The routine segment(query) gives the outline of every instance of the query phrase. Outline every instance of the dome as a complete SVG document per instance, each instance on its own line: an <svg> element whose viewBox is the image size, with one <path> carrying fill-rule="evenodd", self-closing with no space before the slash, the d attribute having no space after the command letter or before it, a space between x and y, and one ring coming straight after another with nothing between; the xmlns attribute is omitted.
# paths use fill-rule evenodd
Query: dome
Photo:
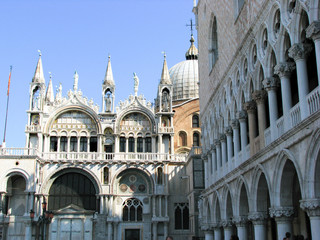
<svg viewBox="0 0 320 240"><path fill-rule="evenodd" d="M190 99L193 98L198 98L199 96L199 88L198 83L199 79L198 70L198 60L185 60L173 66L169 71L170 76L173 86L173 90L172 99L173 101Z"/></svg>
<svg viewBox="0 0 320 240"><path fill-rule="evenodd" d="M179 63L173 66L169 71L170 78L173 86L173 90L172 99L174 101L191 99L192 98L199 98L199 88L198 84L199 80L198 69L198 51L194 44L194 38L192 34L190 42L192 44L186 53L186 60Z"/></svg>

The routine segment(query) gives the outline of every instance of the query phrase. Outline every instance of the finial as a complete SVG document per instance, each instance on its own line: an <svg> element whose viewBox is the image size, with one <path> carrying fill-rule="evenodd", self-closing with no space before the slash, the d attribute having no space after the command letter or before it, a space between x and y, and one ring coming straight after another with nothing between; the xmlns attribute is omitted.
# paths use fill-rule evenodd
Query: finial
<svg viewBox="0 0 320 240"><path fill-rule="evenodd" d="M166 59L166 52L164 51L160 52L164 55L164 59Z"/></svg>
<svg viewBox="0 0 320 240"><path fill-rule="evenodd" d="M39 51L38 49L39 57L41 57L41 54L42 56L40 49Z"/></svg>
<svg viewBox="0 0 320 240"><path fill-rule="evenodd" d="M76 70L75 69L74 78L74 83L73 87L74 91L77 91L78 89L78 80L79 76Z"/></svg>
<svg viewBox="0 0 320 240"><path fill-rule="evenodd" d="M49 77L51 81L52 78L52 74L53 73L49 72Z"/></svg>
<svg viewBox="0 0 320 240"><path fill-rule="evenodd" d="M108 52L108 60L112 59L111 58L110 54Z"/></svg>
<svg viewBox="0 0 320 240"><path fill-rule="evenodd" d="M186 24L187 27L190 26L191 34L193 37L193 26L194 26L191 18L190 21L190 25Z"/></svg>

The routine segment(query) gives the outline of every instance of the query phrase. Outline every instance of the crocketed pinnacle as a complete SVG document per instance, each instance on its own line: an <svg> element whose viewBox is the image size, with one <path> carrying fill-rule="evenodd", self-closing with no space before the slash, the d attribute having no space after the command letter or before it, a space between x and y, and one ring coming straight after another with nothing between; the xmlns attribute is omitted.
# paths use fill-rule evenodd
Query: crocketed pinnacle
<svg viewBox="0 0 320 240"><path fill-rule="evenodd" d="M164 55L164 59L162 72L160 84L167 84L171 85L172 83L170 77L168 68L166 59L166 55Z"/></svg>
<svg viewBox="0 0 320 240"><path fill-rule="evenodd" d="M115 85L113 77L112 69L111 64L111 58L109 55L108 59L108 63L105 76L104 80L103 85L114 86L115 86Z"/></svg>
<svg viewBox="0 0 320 240"><path fill-rule="evenodd" d="M54 94L51 75L50 73L50 78L49 83L48 85L45 100L46 98L46 102L51 103L55 102L54 101Z"/></svg>
<svg viewBox="0 0 320 240"><path fill-rule="evenodd" d="M41 53L39 50L39 57L35 72L34 76L32 80L33 83L45 83L45 80L43 70L41 57Z"/></svg>

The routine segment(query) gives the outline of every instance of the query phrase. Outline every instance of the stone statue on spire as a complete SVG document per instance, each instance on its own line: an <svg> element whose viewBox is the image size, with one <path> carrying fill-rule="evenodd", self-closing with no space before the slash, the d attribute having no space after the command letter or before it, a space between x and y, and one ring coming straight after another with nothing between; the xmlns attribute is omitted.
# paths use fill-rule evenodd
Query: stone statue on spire
<svg viewBox="0 0 320 240"><path fill-rule="evenodd" d="M134 91L136 97L137 95L139 84L139 79L135 72L133 73L134 77L133 76L134 80Z"/></svg>
<svg viewBox="0 0 320 240"><path fill-rule="evenodd" d="M79 76L77 72L78 71L75 71L74 76L74 83L73 88L75 92L78 90L78 82Z"/></svg>

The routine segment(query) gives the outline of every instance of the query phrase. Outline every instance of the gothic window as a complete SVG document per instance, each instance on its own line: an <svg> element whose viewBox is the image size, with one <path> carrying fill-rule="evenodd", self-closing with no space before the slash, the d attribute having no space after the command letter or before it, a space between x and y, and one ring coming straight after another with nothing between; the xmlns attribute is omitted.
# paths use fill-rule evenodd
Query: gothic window
<svg viewBox="0 0 320 240"><path fill-rule="evenodd" d="M60 151L62 152L66 152L67 150L67 137L61 137L60 140Z"/></svg>
<svg viewBox="0 0 320 240"><path fill-rule="evenodd" d="M236 0L236 12L235 16L237 17L239 14L244 4L244 0Z"/></svg>
<svg viewBox="0 0 320 240"><path fill-rule="evenodd" d="M126 138L124 137L120 137L120 152L126 152Z"/></svg>
<svg viewBox="0 0 320 240"><path fill-rule="evenodd" d="M109 168L108 167L104 167L103 170L103 182L104 184L108 184L109 182Z"/></svg>
<svg viewBox="0 0 320 240"><path fill-rule="evenodd" d="M212 21L211 22L211 34L209 44L210 44L209 49L209 61L210 71L211 71L214 65L218 58L218 45L217 28L217 22L216 17L213 17Z"/></svg>
<svg viewBox="0 0 320 240"><path fill-rule="evenodd" d="M247 59L245 59L243 67L243 73L244 81L248 80L247 79L248 73L248 64Z"/></svg>
<svg viewBox="0 0 320 240"><path fill-rule="evenodd" d="M296 0L290 0L289 3L288 7L288 11L291 15L294 11L296 6Z"/></svg>
<svg viewBox="0 0 320 240"><path fill-rule="evenodd" d="M97 137L90 137L90 152L97 152Z"/></svg>
<svg viewBox="0 0 320 240"><path fill-rule="evenodd" d="M192 121L192 127L195 128L199 128L199 116L195 114L194 116L193 114Z"/></svg>
<svg viewBox="0 0 320 240"><path fill-rule="evenodd" d="M265 54L267 49L268 43L268 34L267 29L264 29L262 36L262 43L261 41L262 46L263 54Z"/></svg>
<svg viewBox="0 0 320 240"><path fill-rule="evenodd" d="M145 152L152 152L151 137L146 137L145 140Z"/></svg>
<svg viewBox="0 0 320 240"><path fill-rule="evenodd" d="M276 38L278 37L280 30L280 10L278 9L275 14L274 18L273 29L275 37Z"/></svg>
<svg viewBox="0 0 320 240"><path fill-rule="evenodd" d="M57 137L50 137L50 151L52 152L56 152L57 150L57 144L58 146L57 141Z"/></svg>
<svg viewBox="0 0 320 240"><path fill-rule="evenodd" d="M157 170L157 184L163 184L163 171L162 167L158 167Z"/></svg>
<svg viewBox="0 0 320 240"><path fill-rule="evenodd" d="M193 132L193 146L200 146L200 138L199 133L195 132L194 134Z"/></svg>
<svg viewBox="0 0 320 240"><path fill-rule="evenodd" d="M256 65L257 61L257 48L255 44L254 45L252 49L252 61L253 67Z"/></svg>
<svg viewBox="0 0 320 240"><path fill-rule="evenodd" d="M122 210L123 216L123 221L128 221L133 222L142 221L142 214L143 206L140 200L139 200L135 198L129 198L131 199L127 199L123 204L123 212Z"/></svg>
<svg viewBox="0 0 320 240"><path fill-rule="evenodd" d="M137 137L137 152L143 152L143 138L139 137L138 139Z"/></svg>
<svg viewBox="0 0 320 240"><path fill-rule="evenodd" d="M81 137L80 140L80 152L87 152L87 138L85 137Z"/></svg>
<svg viewBox="0 0 320 240"><path fill-rule="evenodd" d="M181 131L179 134L179 140L180 146L187 146L187 134L185 132Z"/></svg>
<svg viewBox="0 0 320 240"><path fill-rule="evenodd" d="M189 210L188 203L176 203L174 204L175 214L175 229L178 230L185 230L189 229Z"/></svg>
<svg viewBox="0 0 320 240"><path fill-rule="evenodd" d="M58 177L53 183L51 187L49 192L49 196L48 209L51 210L57 210L67 206L71 204L78 206L87 210L97 210L96 207L97 200L96 199L96 193L95 188L93 184L90 179L83 175L79 173L67 173Z"/></svg>
<svg viewBox="0 0 320 240"><path fill-rule="evenodd" d="M129 137L128 142L128 152L134 152L135 145L134 147L135 144L134 143L134 138L133 137Z"/></svg>
<svg viewBox="0 0 320 240"><path fill-rule="evenodd" d="M70 140L70 151L73 152L77 152L77 138L75 137L71 137Z"/></svg>

